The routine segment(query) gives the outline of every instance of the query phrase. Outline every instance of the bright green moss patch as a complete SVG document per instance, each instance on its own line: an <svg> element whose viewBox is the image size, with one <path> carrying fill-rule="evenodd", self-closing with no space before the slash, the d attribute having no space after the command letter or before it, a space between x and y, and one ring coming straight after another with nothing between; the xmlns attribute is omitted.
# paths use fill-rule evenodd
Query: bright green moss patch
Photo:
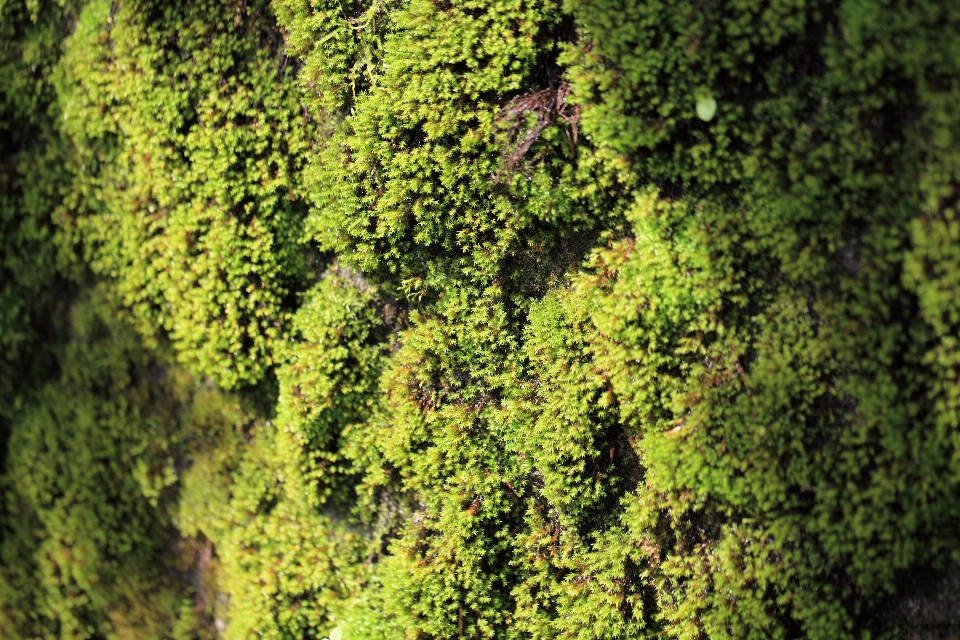
<svg viewBox="0 0 960 640"><path fill-rule="evenodd" d="M125 304L133 309L143 334L151 338L163 330L175 344L178 357L196 371L227 387L258 381L273 361L270 341L285 335L294 297L307 273L307 251L298 241L304 212L300 172L315 135L308 116L300 109L292 70L282 53L283 40L265 5L238 4L225 13L221 3L169 6L149 3L117 5L103 2L86 5L61 63L61 125L74 144L75 196L63 214L69 232L96 274L114 280Z"/></svg>
<svg viewBox="0 0 960 640"><path fill-rule="evenodd" d="M540 638L823 638L897 638L909 602L952 595L931 585L960 562L960 350L959 193L960 10L947 0L657 2L652 0L440 0L20 3L0 3L0 236L4 284L0 291L0 416L6 451L0 517L0 635L27 638Z"/></svg>

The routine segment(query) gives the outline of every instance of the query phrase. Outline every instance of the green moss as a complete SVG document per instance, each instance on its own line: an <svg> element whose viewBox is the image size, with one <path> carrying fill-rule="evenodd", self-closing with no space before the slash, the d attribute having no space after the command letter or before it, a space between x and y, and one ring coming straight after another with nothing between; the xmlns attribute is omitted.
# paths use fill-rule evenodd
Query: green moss
<svg viewBox="0 0 960 640"><path fill-rule="evenodd" d="M4 525L0 579L0 624L6 636L29 638L66 637L165 638L175 626L191 627L190 610L181 611L181 603L190 593L173 579L178 560L170 555L178 537L165 508L175 500L174 486L187 432L176 419L181 405L189 400L190 381L182 373L166 371L142 349L132 331L110 317L114 311L96 296L76 304L71 310L71 340L61 360L62 377L40 389L33 404L13 426L3 485Z"/></svg>
<svg viewBox="0 0 960 640"><path fill-rule="evenodd" d="M76 149L74 185L62 215L65 239L82 245L85 258L96 275L113 280L126 305L133 309L143 335L154 338L161 329L172 339L182 362L226 387L258 381L272 362L271 341L286 334L294 294L303 287L308 268L305 249L298 243L300 219L304 216L300 172L311 144L312 124L298 106L292 71L282 54L283 41L264 3L225 6L215 3L170 6L147 3L115 5L97 1L85 7L62 64L60 93L63 128Z"/></svg>
<svg viewBox="0 0 960 640"><path fill-rule="evenodd" d="M383 356L375 304L377 293L344 269L329 272L308 294L293 321L294 340L285 346L278 374L280 391L275 421L253 417L246 436L225 438L186 473L178 520L186 534L203 534L214 542L222 564L219 587L230 595L228 638L262 637L277 638L318 636L331 620L350 615L352 599L360 598L374 577L369 555L378 555L383 526L359 498L356 488L359 472L357 456L365 450L359 440L376 398L376 384Z"/></svg>
<svg viewBox="0 0 960 640"><path fill-rule="evenodd" d="M70 287L56 274L57 250L52 241L53 231L51 212L60 199L60 190L64 186L63 165L66 148L58 134L55 110L50 107L57 97L50 81L53 67L59 57L65 22L73 13L73 5L51 7L41 14L20 2L5 2L0 8L0 239L0 435L0 446L7 441L10 424L38 384L56 374L52 347L58 334L65 330L56 319L63 314L63 298L70 296Z"/></svg>
<svg viewBox="0 0 960 640"><path fill-rule="evenodd" d="M892 638L885 611L907 595L911 577L958 559L957 435L960 424L957 217L960 10L947 0L658 2L653 0L284 1L174 4L86 2L56 61L73 9L3 4L3 129L15 152L0 159L6 287L0 329L9 372L38 353L61 353L62 376L42 367L22 388L8 382L13 428L7 474L0 625L27 636L94 637L129 631L199 637L223 623L225 637L350 638ZM74 334L49 340L38 321L64 276L101 282L103 338L77 314ZM189 579L159 575L168 538L205 548ZM161 380L140 374L169 350L201 383L178 369ZM132 319L145 347L110 317L110 312ZM81 517L73 544L61 523ZM18 61L38 61L35 78ZM59 552L65 572L47 562Z"/></svg>

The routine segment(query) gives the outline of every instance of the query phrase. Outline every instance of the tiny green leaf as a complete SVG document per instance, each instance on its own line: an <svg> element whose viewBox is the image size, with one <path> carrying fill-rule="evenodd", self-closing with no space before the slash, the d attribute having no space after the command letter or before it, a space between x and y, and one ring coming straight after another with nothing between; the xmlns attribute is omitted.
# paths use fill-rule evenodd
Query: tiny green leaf
<svg viewBox="0 0 960 640"><path fill-rule="evenodd" d="M708 122L713 119L717 109L717 102L712 98L708 97L706 98L698 98L696 106L696 111L699 118L704 121Z"/></svg>

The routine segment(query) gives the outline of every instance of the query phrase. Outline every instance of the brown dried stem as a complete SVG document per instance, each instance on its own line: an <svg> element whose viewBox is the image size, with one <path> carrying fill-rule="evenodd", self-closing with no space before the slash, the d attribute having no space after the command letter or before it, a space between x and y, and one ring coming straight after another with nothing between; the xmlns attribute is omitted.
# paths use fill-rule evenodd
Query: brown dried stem
<svg viewBox="0 0 960 640"><path fill-rule="evenodd" d="M578 142L578 124L580 117L580 107L565 101L571 90L569 84L561 83L559 87L546 89L516 97L506 104L495 120L495 125L505 131L505 142L500 166L493 178L498 183L504 175L508 178L513 175L519 163L546 128L559 121L563 123L571 148ZM535 119L531 125L529 115L534 114Z"/></svg>

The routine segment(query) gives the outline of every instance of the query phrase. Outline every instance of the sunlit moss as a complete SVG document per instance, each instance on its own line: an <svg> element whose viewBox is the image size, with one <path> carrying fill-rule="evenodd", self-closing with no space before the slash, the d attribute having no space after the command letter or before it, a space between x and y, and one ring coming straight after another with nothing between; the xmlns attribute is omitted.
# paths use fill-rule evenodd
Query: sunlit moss
<svg viewBox="0 0 960 640"><path fill-rule="evenodd" d="M4 3L3 77L11 88L31 86L19 59L38 62L38 90L4 92L2 133L18 151L1 159L6 287L0 341L9 351L5 372L44 348L50 361L20 387L9 381L11 439L6 471L0 630L25 636L96 637L137 633L282 638L863 638L892 633L886 611L916 578L958 557L958 332L960 135L960 9L947 0L881 1L422 0L112 3L96 0L77 9ZM78 295L70 332L36 322L65 277L64 308ZM170 539L200 549L191 574L162 574ZM36 104L46 110L20 133L14 125Z"/></svg>

